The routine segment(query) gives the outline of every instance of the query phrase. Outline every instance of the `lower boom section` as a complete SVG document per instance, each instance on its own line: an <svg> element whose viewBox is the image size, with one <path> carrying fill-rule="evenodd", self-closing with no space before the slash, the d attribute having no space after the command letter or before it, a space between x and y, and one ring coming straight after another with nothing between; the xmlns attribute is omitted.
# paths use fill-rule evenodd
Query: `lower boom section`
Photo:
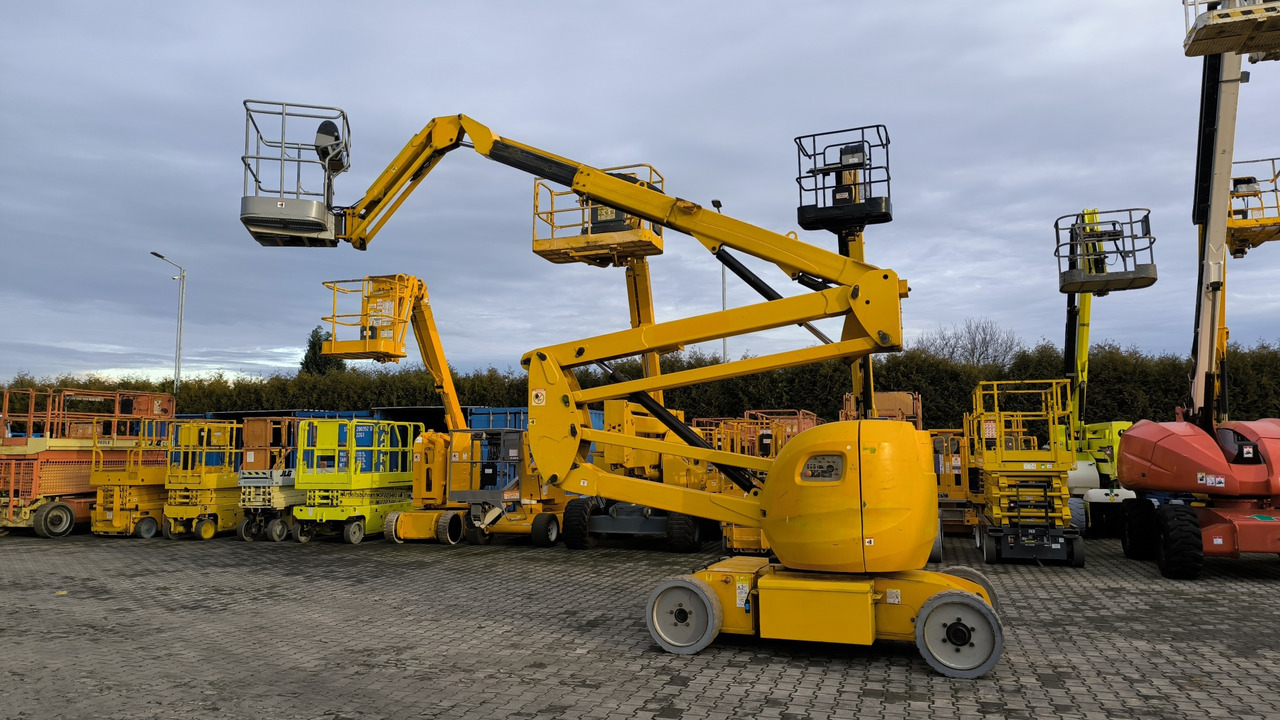
<svg viewBox="0 0 1280 720"><path fill-rule="evenodd" d="M646 623L655 641L669 652L692 655L709 645L722 632L776 639L870 645L877 641L914 641L926 662L938 672L949 677L970 678L982 676L997 664L1004 644L998 601L993 585L979 572L965 567L949 568L943 572L912 571L878 574L815 573L790 570L760 557L732 557L660 585L648 598Z"/></svg>

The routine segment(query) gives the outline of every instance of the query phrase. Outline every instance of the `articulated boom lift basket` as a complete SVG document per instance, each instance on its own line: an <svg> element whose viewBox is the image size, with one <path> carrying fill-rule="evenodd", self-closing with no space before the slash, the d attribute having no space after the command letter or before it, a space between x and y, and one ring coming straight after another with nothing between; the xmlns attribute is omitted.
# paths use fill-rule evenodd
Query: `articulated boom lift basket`
<svg viewBox="0 0 1280 720"><path fill-rule="evenodd" d="M1187 36L1184 41L1185 55L1189 57L1204 56L1230 52L1241 53L1257 53L1259 57L1250 61L1280 58L1280 2L1256 0L1183 0Z"/></svg>
<svg viewBox="0 0 1280 720"><path fill-rule="evenodd" d="M586 198L571 190L560 190L543 178L536 178L534 184L533 252L554 263L582 262L599 266L619 265L630 259L662 254L662 226ZM654 168L646 163L602 169L609 174L658 191L663 189L664 177Z"/></svg>
<svg viewBox="0 0 1280 720"><path fill-rule="evenodd" d="M805 230L827 230L837 234L892 220L891 190L888 147L890 141L885 125L873 125L796 137L798 174L796 180L799 190L798 224Z"/></svg>
<svg viewBox="0 0 1280 720"><path fill-rule="evenodd" d="M405 339L414 305L420 297L426 299L426 290L421 280L408 275L398 274L359 279L324 282L333 292L333 314L321 319L330 324L330 339L324 341L322 354L347 359L371 359L381 362L397 362L407 356ZM360 302L360 312L339 314L340 300L358 298ZM354 328L358 336L354 338L350 337Z"/></svg>
<svg viewBox="0 0 1280 720"><path fill-rule="evenodd" d="M1227 224L1227 246L1233 258L1243 257L1247 251L1267 242L1280 238L1280 157L1258 160L1233 162L1233 173L1242 173L1232 177L1231 210Z"/></svg>
<svg viewBox="0 0 1280 720"><path fill-rule="evenodd" d="M332 213L332 179L349 168L349 125L345 114L340 108L266 101L247 100L243 102L246 112L245 150L242 159L244 174L241 220L254 239L264 246L313 247L336 247L341 215Z"/></svg>
<svg viewBox="0 0 1280 720"><path fill-rule="evenodd" d="M1060 291L1064 293L1092 293L1099 296L1115 291L1145 288L1157 282L1157 271L1153 256L1154 237L1150 229L1149 210L1141 207L1120 210L1090 211L1060 217L1055 222L1056 245L1055 256L1058 260Z"/></svg>

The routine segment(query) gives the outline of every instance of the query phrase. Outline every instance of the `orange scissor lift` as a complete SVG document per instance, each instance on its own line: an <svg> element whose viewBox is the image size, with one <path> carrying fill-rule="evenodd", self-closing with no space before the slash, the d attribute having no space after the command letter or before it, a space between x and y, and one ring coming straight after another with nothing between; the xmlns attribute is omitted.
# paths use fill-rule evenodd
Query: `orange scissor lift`
<svg viewBox="0 0 1280 720"><path fill-rule="evenodd" d="M71 533L77 523L88 523L96 496L91 477L97 452L104 468L124 468L129 450L138 446L146 420L165 420L173 417L174 399L168 394L127 391L100 391L65 388L26 389L16 388L3 391L0 407L0 535L13 528L32 528L40 537L61 537Z"/></svg>

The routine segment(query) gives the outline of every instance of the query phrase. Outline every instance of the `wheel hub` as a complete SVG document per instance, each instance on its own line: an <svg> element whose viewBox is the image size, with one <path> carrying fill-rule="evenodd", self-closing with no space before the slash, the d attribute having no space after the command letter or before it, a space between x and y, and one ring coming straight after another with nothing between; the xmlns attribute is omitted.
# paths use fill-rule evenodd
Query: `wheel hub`
<svg viewBox="0 0 1280 720"><path fill-rule="evenodd" d="M972 645L972 638L975 628L966 625L961 618L957 618L954 622L948 623L944 623L945 627L944 636L947 643L957 646L957 652L962 647Z"/></svg>

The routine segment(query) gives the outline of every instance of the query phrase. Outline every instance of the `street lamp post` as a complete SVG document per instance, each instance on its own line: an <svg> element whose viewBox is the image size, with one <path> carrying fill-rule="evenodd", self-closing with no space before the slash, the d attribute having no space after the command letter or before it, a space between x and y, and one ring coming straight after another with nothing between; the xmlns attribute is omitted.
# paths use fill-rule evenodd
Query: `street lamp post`
<svg viewBox="0 0 1280 720"><path fill-rule="evenodd" d="M182 346L183 320L185 300L185 281L186 273L184 268L158 252L152 251L152 255L178 268L180 274L172 278L179 281L179 297L175 354L175 366L173 386L173 394L177 396L180 383Z"/></svg>
<svg viewBox="0 0 1280 720"><path fill-rule="evenodd" d="M726 267L722 262L722 311L727 310L727 294ZM727 337L722 338L722 362L727 363ZM712 206L716 209L718 213L722 214L722 202L718 199L712 199Z"/></svg>

